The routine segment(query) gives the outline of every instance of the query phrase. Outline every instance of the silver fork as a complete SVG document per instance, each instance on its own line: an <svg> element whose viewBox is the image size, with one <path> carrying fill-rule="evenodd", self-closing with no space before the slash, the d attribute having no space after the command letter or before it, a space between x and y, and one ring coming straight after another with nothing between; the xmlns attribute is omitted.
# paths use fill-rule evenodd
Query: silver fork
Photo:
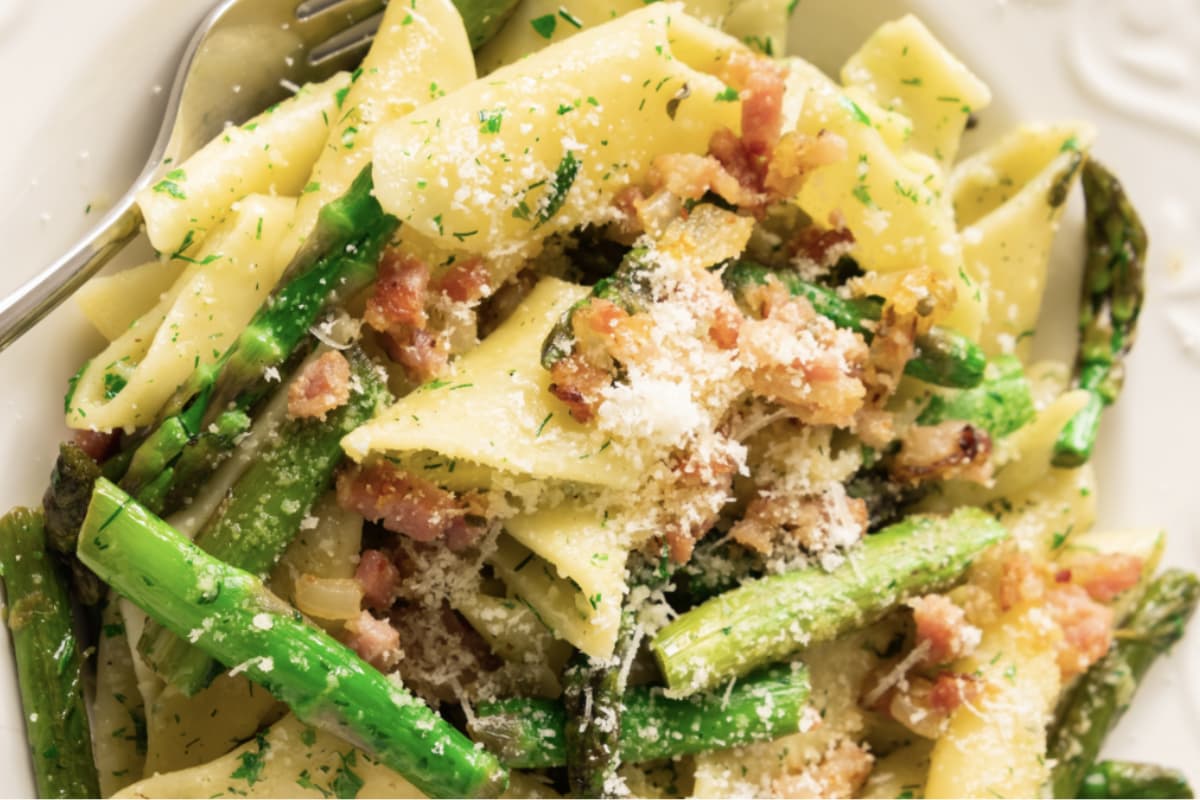
<svg viewBox="0 0 1200 800"><path fill-rule="evenodd" d="M330 77L337 71L353 67L361 60L381 19L384 0L223 0L206 16L190 39L177 70L164 114L164 120L146 166L126 193L76 246L0 303L0 352L22 335L90 278L139 232L143 219L134 199L137 192L213 138L228 124L239 124L290 93L289 88Z"/></svg>

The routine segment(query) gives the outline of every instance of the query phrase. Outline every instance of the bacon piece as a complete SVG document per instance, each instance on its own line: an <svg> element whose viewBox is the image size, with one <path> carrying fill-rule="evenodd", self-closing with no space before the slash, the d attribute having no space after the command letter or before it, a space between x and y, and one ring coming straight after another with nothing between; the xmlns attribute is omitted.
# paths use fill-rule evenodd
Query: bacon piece
<svg viewBox="0 0 1200 800"><path fill-rule="evenodd" d="M115 448L120 436L120 431L110 432L87 430L74 430L72 438L73 443L77 446L87 455L98 463L107 458Z"/></svg>
<svg viewBox="0 0 1200 800"><path fill-rule="evenodd" d="M837 328L831 321L816 314L808 300L802 297L793 298L774 280L750 293L750 301L762 309L763 319L746 321L739 332L739 352L749 371L750 388L757 395L781 403L807 424L849 426L862 405L866 391L859 377L868 352L866 344L858 334Z"/></svg>
<svg viewBox="0 0 1200 800"><path fill-rule="evenodd" d="M389 556L382 551L374 549L363 550L355 572L355 578L362 588L364 601L369 608L382 611L392 607L397 595L397 585L400 579L400 572Z"/></svg>
<svg viewBox="0 0 1200 800"><path fill-rule="evenodd" d="M457 262L431 282L431 288L434 292L444 295L454 302L461 303L473 303L479 300L486 294L489 287L490 273L484 261L477 256Z"/></svg>
<svg viewBox="0 0 1200 800"><path fill-rule="evenodd" d="M1008 610L1022 603L1040 600L1044 593L1044 580L1032 560L1026 553L1014 551L1003 560L996 594L1002 610Z"/></svg>
<svg viewBox="0 0 1200 800"><path fill-rule="evenodd" d="M967 622L964 610L944 595L930 594L912 600L909 604L912 608L918 646L922 643L928 643L928 651L923 660L924 664L932 666L945 663L970 654L980 642L980 630Z"/></svg>
<svg viewBox="0 0 1200 800"><path fill-rule="evenodd" d="M390 359L404 367L408 376L415 382L422 383L433 379L443 374L449 363L449 354L445 341L422 328L399 325L388 331L381 334L381 342Z"/></svg>
<svg viewBox="0 0 1200 800"><path fill-rule="evenodd" d="M592 420L602 401L601 391L612 383L612 375L609 371L594 366L579 353L574 353L554 363L550 371L551 381L549 391L567 406L572 417L583 424Z"/></svg>
<svg viewBox="0 0 1200 800"><path fill-rule="evenodd" d="M425 308L430 277L429 266L415 256L388 249L381 257L375 289L366 304L364 320L373 329L383 332L400 325L422 329L428 324Z"/></svg>
<svg viewBox="0 0 1200 800"><path fill-rule="evenodd" d="M721 350L735 350L737 346L741 327L745 320L742 314L735 308L720 304L714 311L713 320L708 332L710 338Z"/></svg>
<svg viewBox="0 0 1200 800"><path fill-rule="evenodd" d="M329 412L346 404L350 397L351 368L345 357L338 351L329 351L305 365L288 387L288 416L293 419L317 419L324 420Z"/></svg>
<svg viewBox="0 0 1200 800"><path fill-rule="evenodd" d="M801 229L793 238L787 247L793 256L799 256L823 267L833 266L841 257L847 254L855 241L855 237L849 229L842 227L830 229L822 229L812 224Z"/></svg>
<svg viewBox="0 0 1200 800"><path fill-rule="evenodd" d="M750 502L744 515L731 529L730 534L734 541L760 553L771 554L780 540L793 540L809 551L827 551L835 545L847 546L865 536L868 523L868 510L864 501L835 490L816 494L800 495L769 492L762 492Z"/></svg>
<svg viewBox="0 0 1200 800"><path fill-rule="evenodd" d="M941 714L948 715L966 702L970 702L978 697L980 685L970 674L960 674L947 671L940 673L934 681L929 696L930 707L933 711Z"/></svg>
<svg viewBox="0 0 1200 800"><path fill-rule="evenodd" d="M1058 644L1058 664L1065 681L1082 673L1105 654L1111 645L1114 610L1091 599L1083 587L1073 584L1061 584L1049 590L1046 594L1045 605L1048 612L1061 629L1064 636Z"/></svg>
<svg viewBox="0 0 1200 800"><path fill-rule="evenodd" d="M358 513L367 519L379 522L388 530L402 534L418 542L431 542L446 537L448 545L460 549L474 542L486 527L486 521L475 516L472 505L452 493L385 462L365 467L357 467L341 474L337 482L338 501L342 508ZM464 522L469 530L459 529ZM447 536L453 529L453 541Z"/></svg>
<svg viewBox="0 0 1200 800"><path fill-rule="evenodd" d="M388 672L403 656L400 647L400 634L388 621L377 619L364 609L359 617L346 623L347 638L344 643L353 650L363 659L382 672Z"/></svg>
<svg viewBox="0 0 1200 800"><path fill-rule="evenodd" d="M915 483L924 481L957 478L985 484L991 475L991 438L985 431L966 422L955 420L949 420L933 426L912 425L901 439L901 447L891 467L892 475L897 481Z"/></svg>
<svg viewBox="0 0 1200 800"><path fill-rule="evenodd" d="M773 150L762 185L772 199L789 199L798 194L809 174L820 167L839 162L847 158L848 146L843 138L829 131L820 131L815 137L793 132L786 133Z"/></svg>
<svg viewBox="0 0 1200 800"><path fill-rule="evenodd" d="M884 711L897 722L920 736L933 739L943 734L951 714L964 703L973 701L980 695L981 685L972 675L943 671L931 680L923 677L909 678L903 688L895 688L885 699Z"/></svg>
<svg viewBox="0 0 1200 800"><path fill-rule="evenodd" d="M648 178L650 185L657 189L664 189L676 197L686 200L699 200L710 190L730 204L749 207L761 205L765 199L754 187L755 174L747 161L736 161L743 157L733 133L726 130L717 146L718 152L727 153L730 160L735 161L745 170L744 176L731 172L718 157L684 153L659 155L653 162ZM638 218L642 218L647 201L643 200L634 203Z"/></svg>
<svg viewBox="0 0 1200 800"><path fill-rule="evenodd" d="M1140 581L1144 567L1144 561L1136 556L1118 553L1101 554L1095 553L1078 553L1071 556L1069 569L1064 570L1066 581L1082 586L1093 600L1103 603L1109 603L1122 593L1134 587Z"/></svg>
<svg viewBox="0 0 1200 800"><path fill-rule="evenodd" d="M673 487L672 501L663 528L672 563L683 564L690 560L696 542L716 524L721 509L730 497L733 480L738 465L729 451L719 449L715 452L703 454L690 450L674 454L672 467Z"/></svg>

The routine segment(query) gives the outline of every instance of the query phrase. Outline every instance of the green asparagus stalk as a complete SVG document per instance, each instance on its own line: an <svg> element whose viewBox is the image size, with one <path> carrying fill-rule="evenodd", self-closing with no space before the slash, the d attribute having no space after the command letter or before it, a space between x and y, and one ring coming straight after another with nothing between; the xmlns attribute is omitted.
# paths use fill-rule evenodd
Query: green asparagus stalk
<svg viewBox="0 0 1200 800"><path fill-rule="evenodd" d="M374 196L371 172L368 166L355 180L345 195L322 208L312 240L285 271L278 288L262 305L245 330L215 364L199 366L165 406L160 423L141 441L120 484L137 497L179 458L184 448L231 408L246 413L271 389L267 371L284 364L307 336L309 328L326 309L362 290L374 277L379 254L394 232L399 221L383 212Z"/></svg>
<svg viewBox="0 0 1200 800"><path fill-rule="evenodd" d="M1051 775L1053 797L1064 798L1076 797L1099 752L1104 739L1128 707L1140 682L1155 659L1182 637L1185 626L1200 599L1200 581L1195 574L1170 568L1148 585L1142 598L1106 655L1081 678L1064 703L1050 735L1047 750L1055 765Z"/></svg>
<svg viewBox="0 0 1200 800"><path fill-rule="evenodd" d="M184 637L215 659L245 673L291 707L300 720L332 732L365 749L429 795L441 797L496 796L507 785L507 773L494 756L476 746L402 686L370 666L269 592L257 576L223 563L192 544L114 484L101 477L97 483L79 541L79 557L107 583L177 635Z"/></svg>
<svg viewBox="0 0 1200 800"><path fill-rule="evenodd" d="M1089 401L1065 427L1055 444L1054 465L1061 467L1076 467L1088 461L1097 436L1102 410L1117 399L1124 383L1124 360L1134 344L1138 320L1144 297L1144 267L1148 241L1144 226L1117 178L1097 161L1089 159L1083 168L1082 181L1086 200L1087 250L1079 324L1081 341L1075 367L1075 384L1090 393Z"/></svg>
<svg viewBox="0 0 1200 800"><path fill-rule="evenodd" d="M60 445L60 453L52 471L50 483L43 498L46 541L49 547L61 554L69 570L76 597L85 605L93 606L100 602L105 591L98 578L79 562L75 555L75 542L86 511L94 482L101 473L101 469L92 458L74 443L65 442Z"/></svg>
<svg viewBox="0 0 1200 800"><path fill-rule="evenodd" d="M813 567L748 582L685 613L661 630L650 643L670 690L680 696L712 688L763 665L788 658L803 647L836 638L849 630L871 623L911 597L946 588L959 580L976 555L1007 536L1007 532L994 518L978 508L963 508L946 517L914 516L867 538L845 563L831 571Z"/></svg>
<svg viewBox="0 0 1200 800"><path fill-rule="evenodd" d="M568 784L576 797L614 797L615 780L620 763L623 704L630 667L637 654L643 635L635 608L627 604L623 610L613 657L606 660L593 659L580 654L564 675L565 742ZM638 553L631 563L629 570L631 591L638 587L656 589L665 586L671 576L665 562L653 565Z"/></svg>
<svg viewBox="0 0 1200 800"><path fill-rule="evenodd" d="M1094 765L1085 776L1080 789L1079 798L1102 800L1112 798L1194 798L1194 792L1187 779L1180 771L1156 765L1108 760Z"/></svg>
<svg viewBox="0 0 1200 800"><path fill-rule="evenodd" d="M82 653L73 629L73 619L65 580L46 549L46 536L42 512L16 508L0 520L0 571L3 575L20 692L39 797L99 797L98 776L92 753L88 719L83 694Z"/></svg>
<svg viewBox="0 0 1200 800"><path fill-rule="evenodd" d="M828 318L838 326L861 333L869 342L873 334L867 323L881 319L884 303L878 298L843 299L830 289L804 281L794 272L787 270L774 270L751 261L739 260L727 266L722 277L727 288L739 298L751 287L764 284L773 277L781 282L792 295L808 299L817 313ZM973 388L983 380L986 358L981 349L965 337L948 329L935 326L916 339L916 355L907 363L905 371L908 375L931 384L959 388Z"/></svg>
<svg viewBox="0 0 1200 800"><path fill-rule="evenodd" d="M934 425L949 419L968 421L986 430L995 438L1001 438L1019 429L1032 420L1035 415L1033 400L1020 360L1013 356L1001 356L989 362L985 370L983 382L977 387L943 395L935 395L917 419L919 425Z"/></svg>
<svg viewBox="0 0 1200 800"><path fill-rule="evenodd" d="M295 420L285 423L257 459L236 482L227 503L196 537L196 544L213 557L264 578L297 533L313 504L327 489L342 458L341 439L391 402L390 393L372 361L358 349L348 351L355 390L347 404L331 412L325 420ZM189 696L209 685L222 666L201 649L193 646L151 619L147 624L138 645L140 653L159 675Z"/></svg>
<svg viewBox="0 0 1200 800"><path fill-rule="evenodd" d="M733 747L776 738L798 731L806 708L810 689L807 670L800 664L777 665L736 682L729 691L698 695L684 699L668 699L660 688L636 687L624 696L619 748L622 761L637 763ZM501 757L502 762L513 768L539 768L560 766L567 763L566 718L562 705L551 700L516 698L481 704L470 727L471 735Z"/></svg>

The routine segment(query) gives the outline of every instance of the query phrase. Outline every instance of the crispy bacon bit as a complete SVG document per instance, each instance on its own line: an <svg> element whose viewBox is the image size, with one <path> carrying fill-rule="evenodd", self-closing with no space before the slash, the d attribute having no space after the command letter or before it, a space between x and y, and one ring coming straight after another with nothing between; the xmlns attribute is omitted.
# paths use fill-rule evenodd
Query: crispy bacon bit
<svg viewBox="0 0 1200 800"><path fill-rule="evenodd" d="M351 368L345 357L338 351L328 351L306 365L291 383L288 390L288 416L293 419L317 419L324 420L329 412L346 404L350 397Z"/></svg>
<svg viewBox="0 0 1200 800"><path fill-rule="evenodd" d="M729 498L737 465L730 452L723 450L703 455L691 450L675 454L672 469L674 481L674 494L671 513L664 523L664 536L673 563L682 564L690 560L696 542L716 524L721 509Z"/></svg>
<svg viewBox="0 0 1200 800"><path fill-rule="evenodd" d="M743 140L748 151L759 156L768 156L778 140L782 130L782 111L786 73L778 63L764 57L745 52L734 52L722 66L720 77L727 83L738 89L742 106Z"/></svg>
<svg viewBox="0 0 1200 800"><path fill-rule="evenodd" d="M920 736L933 739L943 734L951 714L962 704L975 701L981 693L981 684L972 675L943 671L932 680L922 677L909 678L904 687L894 689L886 699L886 711L894 720Z"/></svg>
<svg viewBox="0 0 1200 800"><path fill-rule="evenodd" d="M1003 610L1008 610L1023 603L1039 600L1044 592L1044 580L1031 558L1025 553L1015 550L1003 560L997 592L1000 605Z"/></svg>
<svg viewBox="0 0 1200 800"><path fill-rule="evenodd" d="M1075 584L1063 584L1050 589L1046 595L1046 609L1062 631L1063 637L1058 644L1058 664L1065 681L1082 673L1105 654L1111 644L1114 613L1112 609L1091 599L1085 589Z"/></svg>
<svg viewBox="0 0 1200 800"><path fill-rule="evenodd" d="M651 334L653 323L650 317L644 314L631 314L608 300L593 299L574 314L572 324L576 339L578 352L582 353L596 366L607 365L611 358L625 364L643 362L655 352Z"/></svg>
<svg viewBox="0 0 1200 800"><path fill-rule="evenodd" d="M848 546L865 536L868 523L867 505L863 500L849 497L844 491L804 495L786 494L764 491L751 501L742 519L735 524L729 533L733 540L759 553L771 554L780 542L790 540L810 551L824 551L836 544Z"/></svg>
<svg viewBox="0 0 1200 800"><path fill-rule="evenodd" d="M347 638L345 643L363 659L382 672L388 672L403 656L400 647L400 634L388 621L377 619L364 609L358 618L349 621L346 625Z"/></svg>
<svg viewBox="0 0 1200 800"><path fill-rule="evenodd" d="M765 197L753 188L753 173L750 164L739 160L742 154L732 133L726 129L717 146L719 152L727 153L729 163L736 163L743 174L732 173L719 157L693 154L664 154L654 158L648 178L650 186L657 190L665 190L676 197L685 200L699 200L711 190L727 202L736 206L755 207L765 203ZM634 202L637 218L643 219L648 201L639 199Z"/></svg>
<svg viewBox="0 0 1200 800"><path fill-rule="evenodd" d="M416 257L393 250L386 250L381 258L378 270L378 276L374 291L367 301L364 320L373 329L384 332L399 324L422 329L428 324L425 307L430 275L429 266Z"/></svg>
<svg viewBox="0 0 1200 800"><path fill-rule="evenodd" d="M799 230L787 247L793 256L798 256L823 267L833 266L838 260L847 253L856 240L853 234L848 228L821 229L813 224Z"/></svg>
<svg viewBox="0 0 1200 800"><path fill-rule="evenodd" d="M798 773L786 774L772 783L772 794L777 797L799 797L839 799L857 797L862 786L869 776L874 765L874 757L862 746L849 739L842 739L839 743L831 747L817 766L809 767Z"/></svg>
<svg viewBox="0 0 1200 800"><path fill-rule="evenodd" d="M795 132L786 133L774 149L763 184L768 195L774 199L790 199L797 195L810 172L825 166L842 161L847 157L848 149L846 141L838 135L828 131L820 131L815 138Z"/></svg>
<svg viewBox="0 0 1200 800"><path fill-rule="evenodd" d="M775 280L751 292L751 302L761 308L763 319L745 321L739 335L739 350L749 369L750 388L757 395L781 403L807 424L849 426L862 405L866 391L859 377L867 355L867 346L858 334L837 328L827 319L816 314L806 298L793 298Z"/></svg>
<svg viewBox="0 0 1200 800"><path fill-rule="evenodd" d="M479 515L476 500L469 501L385 462L365 467L357 467L341 474L337 482L338 503L345 509L357 512L367 519L379 522L388 530L402 534L418 542L430 542L444 538L451 549L460 550L472 544L486 530L486 518Z"/></svg>
<svg viewBox="0 0 1200 800"><path fill-rule="evenodd" d="M390 608L396 600L397 586L400 579L400 571L386 553L375 549L369 549L362 552L355 573L355 578L362 588L364 601L368 608L381 611Z"/></svg>
<svg viewBox="0 0 1200 800"><path fill-rule="evenodd" d="M557 361L550 370L551 382L548 390L562 402L567 405L571 416L582 424L592 420L602 401L601 391L611 383L612 376L609 371L594 366L578 352Z"/></svg>
<svg viewBox="0 0 1200 800"><path fill-rule="evenodd" d="M1071 556L1069 569L1065 569L1065 582L1070 582L1082 586L1093 600L1103 603L1109 603L1122 593L1134 587L1141 578L1144 566L1143 560L1136 556L1118 553L1103 554L1079 553Z"/></svg>
<svg viewBox="0 0 1200 800"><path fill-rule="evenodd" d="M405 326L399 326L380 335L381 342L390 359L404 367L409 377L416 382L423 383L441 375L449 363L449 354L445 341L424 329Z"/></svg>
<svg viewBox="0 0 1200 800"><path fill-rule="evenodd" d="M87 455L97 462L103 461L114 449L119 438L119 432L110 432L87 430L74 430L72 439L73 443L77 446Z"/></svg>
<svg viewBox="0 0 1200 800"><path fill-rule="evenodd" d="M432 281L431 287L434 292L444 295L454 302L463 303L472 303L478 301L486 294L489 287L490 274L484 261L479 256L457 262Z"/></svg>
<svg viewBox="0 0 1200 800"><path fill-rule="evenodd" d="M950 420L933 426L912 425L901 439L901 447L892 465L892 475L898 481L914 483L931 480L943 480L955 478L984 483L990 479L992 442L990 436L983 430L963 421Z"/></svg>
<svg viewBox="0 0 1200 800"><path fill-rule="evenodd" d="M721 350L733 350L737 348L740 330L745 320L744 316L734 307L720 304L714 311L713 320L708 332L710 338Z"/></svg>
<svg viewBox="0 0 1200 800"><path fill-rule="evenodd" d="M944 595L930 594L911 601L918 645L928 642L928 650L923 660L924 664L931 666L939 665L970 654L980 642L981 631L967 622L964 610Z"/></svg>

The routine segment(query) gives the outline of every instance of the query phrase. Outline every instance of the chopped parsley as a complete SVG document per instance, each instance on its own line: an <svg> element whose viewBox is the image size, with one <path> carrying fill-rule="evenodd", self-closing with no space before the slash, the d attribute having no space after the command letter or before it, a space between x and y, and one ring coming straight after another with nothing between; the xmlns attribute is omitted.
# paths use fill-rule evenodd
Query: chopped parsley
<svg viewBox="0 0 1200 800"><path fill-rule="evenodd" d="M547 14L540 17L534 18L530 23L535 32L547 40L551 38L555 31L557 23L555 14Z"/></svg>

